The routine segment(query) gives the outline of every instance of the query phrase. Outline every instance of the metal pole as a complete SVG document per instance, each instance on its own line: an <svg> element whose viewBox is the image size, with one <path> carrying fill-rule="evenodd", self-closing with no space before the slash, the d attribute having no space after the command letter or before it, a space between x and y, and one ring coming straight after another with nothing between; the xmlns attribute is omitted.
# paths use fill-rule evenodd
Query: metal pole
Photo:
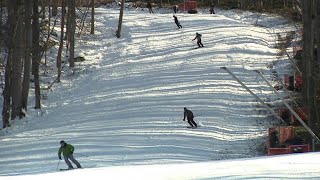
<svg viewBox="0 0 320 180"><path fill-rule="evenodd" d="M77 153L73 153L75 154L86 157L88 157L88 156L83 154Z"/></svg>
<svg viewBox="0 0 320 180"><path fill-rule="evenodd" d="M257 96L240 81L228 68L224 67L220 67L220 68L225 70L237 81L252 95L266 108L277 118L286 124L286 123L277 113L276 114L272 108L271 108L265 103Z"/></svg>
<svg viewBox="0 0 320 180"><path fill-rule="evenodd" d="M285 52L287 56L291 62L291 63L300 74L301 72L299 68L290 56L285 49Z"/></svg>
<svg viewBox="0 0 320 180"><path fill-rule="evenodd" d="M282 101L291 112L299 121L306 129L311 135L311 136L319 141L320 141L320 140L316 135L305 123L300 117L292 108L282 97L281 99ZM257 72L265 81L268 85L268 87L269 85L278 96L279 94L268 81L262 74L259 70L255 70L255 72Z"/></svg>

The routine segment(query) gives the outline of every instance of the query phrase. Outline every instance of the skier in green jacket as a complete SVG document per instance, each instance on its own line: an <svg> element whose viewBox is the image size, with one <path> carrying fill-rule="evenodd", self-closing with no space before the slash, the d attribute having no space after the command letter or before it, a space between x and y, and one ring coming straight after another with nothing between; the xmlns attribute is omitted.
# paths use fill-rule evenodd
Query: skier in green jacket
<svg viewBox="0 0 320 180"><path fill-rule="evenodd" d="M80 164L73 156L74 148L71 144L67 144L64 140L60 141L60 143L61 147L60 147L58 152L58 156L61 161L62 157L61 159L61 154L62 152L65 161L68 166L68 169L73 169L73 167L70 161L68 160L71 160L78 168L82 168Z"/></svg>

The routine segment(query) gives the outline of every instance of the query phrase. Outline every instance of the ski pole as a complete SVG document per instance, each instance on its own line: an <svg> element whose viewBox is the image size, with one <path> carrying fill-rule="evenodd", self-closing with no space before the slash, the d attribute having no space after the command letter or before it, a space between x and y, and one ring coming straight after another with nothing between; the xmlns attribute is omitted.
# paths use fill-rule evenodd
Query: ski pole
<svg viewBox="0 0 320 180"><path fill-rule="evenodd" d="M58 162L56 170L58 170L60 162L60 160L59 158L59 162Z"/></svg>
<svg viewBox="0 0 320 180"><path fill-rule="evenodd" d="M77 153L73 153L75 154L86 157L88 157L88 156L83 154Z"/></svg>

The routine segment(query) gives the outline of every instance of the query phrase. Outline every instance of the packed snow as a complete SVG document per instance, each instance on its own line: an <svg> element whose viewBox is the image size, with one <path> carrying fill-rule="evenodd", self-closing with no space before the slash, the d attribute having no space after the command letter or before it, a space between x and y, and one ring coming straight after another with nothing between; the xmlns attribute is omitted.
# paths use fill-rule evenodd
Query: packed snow
<svg viewBox="0 0 320 180"><path fill-rule="evenodd" d="M27 117L21 120L14 120L11 127L1 130L0 143L0 179L82 179L86 178L103 179L256 179L316 179L320 178L319 153L309 153L275 156L267 156L261 152L267 139L267 129L279 122L251 95L221 67L226 67L238 77L252 91L265 102L272 102L279 99L254 70L260 70L274 84L275 71L281 77L285 71L290 71L290 62L286 56L280 55L276 45L276 36L296 28L286 20L276 16L231 10L216 10L216 15L210 15L207 9L200 10L198 14L176 13L183 28L179 30L174 23L171 10L165 9L156 9L153 15L142 9L125 9L121 38L115 38L120 9L101 7L96 9L96 30L95 35L84 34L77 38L75 53L85 57L85 61L76 63L75 69L69 69L65 66L61 83L55 84L50 91L43 91L42 110L33 109L33 98L31 97ZM66 164L58 159L59 143L62 139L76 147L74 155L84 168L70 171L59 171L60 168L67 168ZM201 127L189 130L187 122L183 120L183 107L190 109L195 114L195 120ZM56 73L54 60L57 49L52 49L49 54L51 64L45 72ZM197 43L192 40L197 32L202 34L203 48L195 49ZM43 81L47 83L48 79L43 74Z"/></svg>

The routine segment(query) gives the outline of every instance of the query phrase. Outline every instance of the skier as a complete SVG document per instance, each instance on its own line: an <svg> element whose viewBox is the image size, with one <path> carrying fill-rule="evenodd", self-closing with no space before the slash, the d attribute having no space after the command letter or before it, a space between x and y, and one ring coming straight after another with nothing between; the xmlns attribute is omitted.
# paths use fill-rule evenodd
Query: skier
<svg viewBox="0 0 320 180"><path fill-rule="evenodd" d="M197 127L198 126L193 119L194 117L192 111L188 110L185 106L184 108L184 116L183 120L184 122L186 117L187 117L188 123L189 123L191 127Z"/></svg>
<svg viewBox="0 0 320 180"><path fill-rule="evenodd" d="M215 4L213 2L210 6L210 14L215 14L214 10Z"/></svg>
<svg viewBox="0 0 320 180"><path fill-rule="evenodd" d="M196 33L196 36L192 41L196 39L197 39L197 44L199 48L202 47L204 47L201 41L201 39L202 35L198 33Z"/></svg>
<svg viewBox="0 0 320 180"><path fill-rule="evenodd" d="M174 5L173 7L174 13L177 13L178 11L178 5Z"/></svg>
<svg viewBox="0 0 320 180"><path fill-rule="evenodd" d="M152 5L150 1L147 2L147 7L149 11L149 13L154 13L152 9Z"/></svg>
<svg viewBox="0 0 320 180"><path fill-rule="evenodd" d="M59 159L62 160L61 156L61 152L62 153L66 164L68 165L68 169L73 169L73 167L70 161L69 162L69 158L78 168L82 168L80 164L73 156L74 148L71 144L68 144L63 140L61 141L60 142L61 147L59 148L58 155Z"/></svg>
<svg viewBox="0 0 320 180"><path fill-rule="evenodd" d="M183 27L181 26L179 20L178 22L178 18L174 15L173 14L175 24L177 25L179 29Z"/></svg>

